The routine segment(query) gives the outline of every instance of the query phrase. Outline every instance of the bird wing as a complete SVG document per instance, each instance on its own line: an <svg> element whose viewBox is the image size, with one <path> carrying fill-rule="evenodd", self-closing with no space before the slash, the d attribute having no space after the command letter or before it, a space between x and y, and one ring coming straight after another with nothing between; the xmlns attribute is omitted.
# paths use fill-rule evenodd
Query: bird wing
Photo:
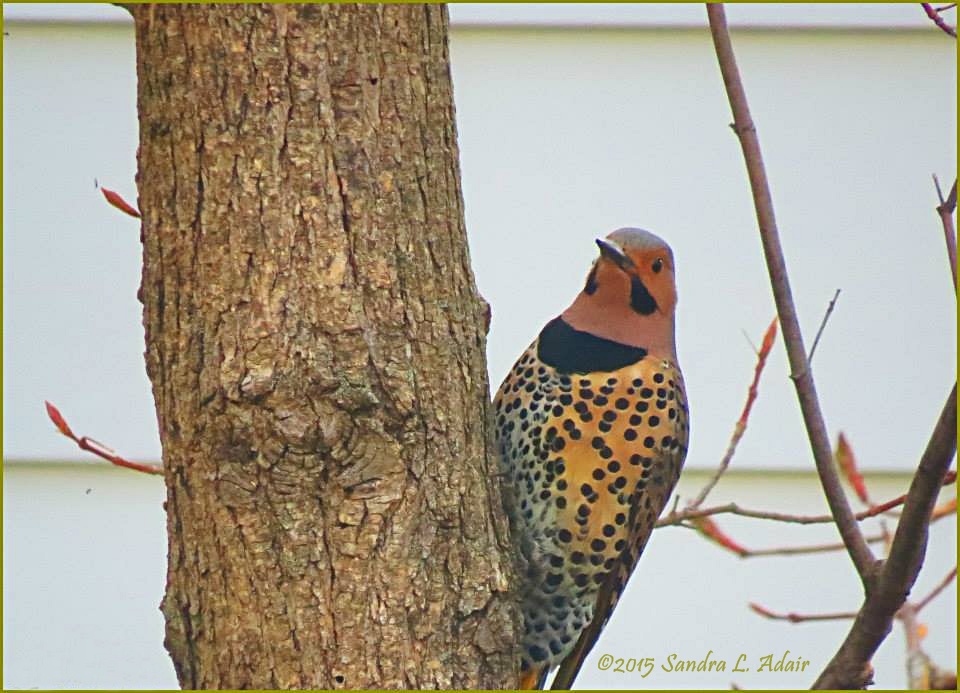
<svg viewBox="0 0 960 693"><path fill-rule="evenodd" d="M607 578L600 587L594 609L593 619L582 632L574 648L561 664L551 686L551 690L569 690L585 660L595 644L609 619L638 561L653 530L655 521L665 506L679 475L686 449L685 440L684 445L673 467L675 472L668 482L664 493L654 493L648 490L640 494L637 500L631 507L629 521L629 540L615 569L611 570ZM652 522L641 521L641 517L651 517L639 511L649 503L656 504Z"/></svg>
<svg viewBox="0 0 960 693"><path fill-rule="evenodd" d="M616 569L612 571L599 589L595 606L593 619L582 632L574 648L561 664L551 686L551 690L569 690L585 660L595 644L610 617L638 560L652 528L642 528L635 520L638 504L631 508L630 525L632 529L630 542L621 556L628 555L629 561L620 560ZM631 550L635 546L639 547Z"/></svg>
<svg viewBox="0 0 960 693"><path fill-rule="evenodd" d="M609 580L599 592L595 609L595 617L591 622L581 633L574 648L561 664L551 686L551 690L569 690L587 656L600 636L609 614L612 612L611 599L614 591L607 585L613 581Z"/></svg>

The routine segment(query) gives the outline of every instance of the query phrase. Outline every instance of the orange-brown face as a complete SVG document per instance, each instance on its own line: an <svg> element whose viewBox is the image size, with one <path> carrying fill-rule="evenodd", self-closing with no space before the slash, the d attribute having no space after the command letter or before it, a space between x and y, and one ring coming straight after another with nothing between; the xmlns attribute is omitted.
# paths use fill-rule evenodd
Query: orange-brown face
<svg viewBox="0 0 960 693"><path fill-rule="evenodd" d="M638 229L620 229L596 241L601 253L592 268L582 291L561 316L574 329L620 343L642 347L650 353L675 359L674 316L677 299L672 251L663 240L651 233Z"/></svg>
<svg viewBox="0 0 960 693"><path fill-rule="evenodd" d="M622 302L632 311L643 316L656 314L671 315L675 308L677 300L672 252L667 245L651 234L637 236L637 232L627 233L620 231L596 241L601 253L591 271L584 289L586 294L597 293L602 302ZM599 291L604 284L605 291Z"/></svg>

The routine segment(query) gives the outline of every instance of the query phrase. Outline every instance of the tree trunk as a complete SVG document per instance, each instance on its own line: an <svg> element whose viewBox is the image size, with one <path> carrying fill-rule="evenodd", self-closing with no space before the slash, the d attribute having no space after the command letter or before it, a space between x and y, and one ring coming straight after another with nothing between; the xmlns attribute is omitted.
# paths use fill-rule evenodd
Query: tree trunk
<svg viewBox="0 0 960 693"><path fill-rule="evenodd" d="M516 609L508 589L512 568L489 440L484 311L470 267L463 218L444 6L381 5L135 5L140 133L138 186L144 244L142 288L147 366L157 406L167 490L169 565L165 599L166 643L184 688L496 688L516 685Z"/></svg>

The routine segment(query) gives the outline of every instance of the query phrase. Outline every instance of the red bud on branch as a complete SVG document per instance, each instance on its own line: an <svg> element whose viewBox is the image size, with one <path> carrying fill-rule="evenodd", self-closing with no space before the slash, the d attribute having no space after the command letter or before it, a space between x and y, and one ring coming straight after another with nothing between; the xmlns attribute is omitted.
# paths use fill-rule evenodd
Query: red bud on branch
<svg viewBox="0 0 960 693"><path fill-rule="evenodd" d="M46 410L49 417L60 433L74 441L80 449L94 454L108 461L112 464L144 473L159 475L164 474L161 466L133 462L117 455L107 446L89 437L78 437L74 434L57 408L49 402L45 401Z"/></svg>
<svg viewBox="0 0 960 693"><path fill-rule="evenodd" d="M117 193L111 190L104 188L100 188L103 194L108 203L125 213L136 218L141 218L141 213L134 207L128 203Z"/></svg>
<svg viewBox="0 0 960 693"><path fill-rule="evenodd" d="M748 605L751 610L760 615L769 618L777 618L779 615L754 602L749 602Z"/></svg>
<svg viewBox="0 0 960 693"><path fill-rule="evenodd" d="M852 449L842 431L838 438L838 442L834 457L837 464L844 477L853 489L860 500L867 505L871 505L863 477L859 471L855 456Z"/></svg>
<svg viewBox="0 0 960 693"><path fill-rule="evenodd" d="M734 553L744 557L748 555L750 551L738 543L720 529L716 522L709 515L691 520L692 524L703 536Z"/></svg>
<svg viewBox="0 0 960 693"><path fill-rule="evenodd" d="M78 440L56 407L47 401L45 401L45 405L48 416L60 432L60 433L69 438L75 441Z"/></svg>

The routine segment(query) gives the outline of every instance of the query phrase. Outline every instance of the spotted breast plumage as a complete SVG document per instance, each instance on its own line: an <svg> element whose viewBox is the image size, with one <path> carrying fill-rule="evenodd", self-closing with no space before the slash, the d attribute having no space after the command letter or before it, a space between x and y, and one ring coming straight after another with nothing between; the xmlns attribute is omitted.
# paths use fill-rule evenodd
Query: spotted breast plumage
<svg viewBox="0 0 960 693"><path fill-rule="evenodd" d="M639 229L620 229L597 241L600 250L583 289L568 309L546 325L508 374L495 399L497 442L505 485L504 497L522 572L520 590L524 622L520 668L522 688L541 688L550 670L560 666L553 688L568 688L613 610L680 473L688 442L688 408L674 340L676 295L673 258L669 245L653 234Z"/></svg>

